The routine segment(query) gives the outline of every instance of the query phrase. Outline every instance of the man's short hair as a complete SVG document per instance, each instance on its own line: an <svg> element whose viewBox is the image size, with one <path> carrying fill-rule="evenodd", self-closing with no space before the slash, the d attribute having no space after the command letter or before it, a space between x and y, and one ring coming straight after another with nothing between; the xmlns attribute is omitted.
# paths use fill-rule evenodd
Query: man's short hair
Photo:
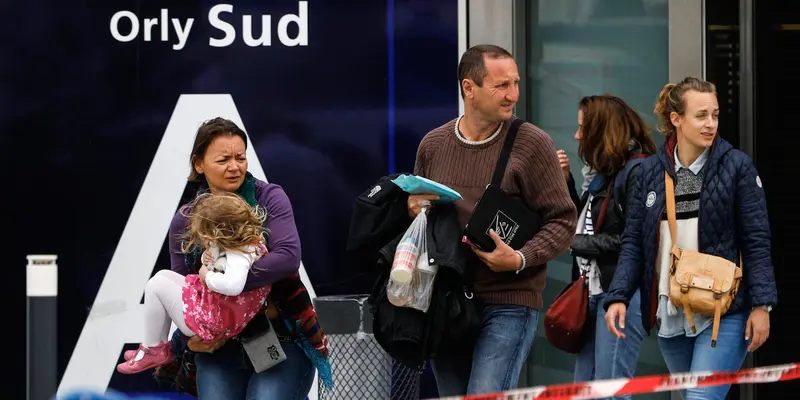
<svg viewBox="0 0 800 400"><path fill-rule="evenodd" d="M488 72L485 65L484 58L492 59L513 58L512 54L500 46L485 44L471 46L462 56L458 67L459 85L462 98L464 94L462 83L464 79L469 79L475 82L478 87L482 87L484 78Z"/></svg>

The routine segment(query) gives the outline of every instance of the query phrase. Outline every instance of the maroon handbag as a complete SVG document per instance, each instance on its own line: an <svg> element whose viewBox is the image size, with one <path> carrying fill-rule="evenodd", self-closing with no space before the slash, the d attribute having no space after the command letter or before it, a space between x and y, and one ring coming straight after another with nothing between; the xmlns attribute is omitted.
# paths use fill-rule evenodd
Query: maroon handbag
<svg viewBox="0 0 800 400"><path fill-rule="evenodd" d="M569 284L565 287L546 312L544 320L545 333L548 341L555 347L566 352L573 354L579 353L583 344L584 333L588 312L589 294L585 274L582 274L576 281Z"/></svg>

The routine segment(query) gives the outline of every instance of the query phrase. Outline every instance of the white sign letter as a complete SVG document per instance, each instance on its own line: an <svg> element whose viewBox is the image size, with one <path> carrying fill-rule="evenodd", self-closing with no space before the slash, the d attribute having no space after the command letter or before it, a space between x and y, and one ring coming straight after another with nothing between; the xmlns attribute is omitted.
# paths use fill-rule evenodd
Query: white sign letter
<svg viewBox="0 0 800 400"><path fill-rule="evenodd" d="M277 30L279 39L285 46L293 47L298 45L303 46L308 46L308 8L307 1L298 1L299 9L298 15L290 14L284 15L279 21ZM288 36L288 24L294 21L298 27L298 33L297 37L293 39Z"/></svg>
<svg viewBox="0 0 800 400"><path fill-rule="evenodd" d="M158 19L156 18L147 18L145 19L144 20L144 32L143 37L144 41L148 42L151 41L152 37L152 30L153 26L158 25Z"/></svg>
<svg viewBox="0 0 800 400"><path fill-rule="evenodd" d="M215 47L224 47L228 46L234 42L236 35L235 28L230 24L220 19L219 14L223 12L232 13L233 9L233 6L229 4L218 4L211 8L209 12L208 18L210 25L224 32L225 36L221 39L209 38L209 45Z"/></svg>
<svg viewBox="0 0 800 400"><path fill-rule="evenodd" d="M161 9L160 19L161 37L161 41L168 41L169 33L169 24L168 9L164 8L165 9Z"/></svg>
<svg viewBox="0 0 800 400"><path fill-rule="evenodd" d="M119 11L112 16L110 23L110 31L113 38L118 41L123 42L129 42L137 37L139 30L139 22L137 16L133 13L129 11ZM126 18L130 20L132 26L129 34L124 36L119 31L119 22L121 18Z"/></svg>
<svg viewBox="0 0 800 400"><path fill-rule="evenodd" d="M186 22L186 26L182 27L179 19L176 18L172 18L172 23L176 32L178 39L178 43L173 45L173 50L181 50L185 45L188 39L189 33L192 27L194 19L190 17Z"/></svg>
<svg viewBox="0 0 800 400"><path fill-rule="evenodd" d="M243 39L246 45L251 47L266 46L271 46L271 15L262 15L261 19L262 31L259 39L254 38L252 23L252 16L246 14L243 18Z"/></svg>

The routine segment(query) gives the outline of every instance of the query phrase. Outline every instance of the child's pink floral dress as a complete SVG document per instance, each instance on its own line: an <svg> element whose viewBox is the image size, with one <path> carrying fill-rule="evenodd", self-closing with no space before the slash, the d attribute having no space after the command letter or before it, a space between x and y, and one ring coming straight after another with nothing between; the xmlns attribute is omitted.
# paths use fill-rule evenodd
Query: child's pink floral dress
<svg viewBox="0 0 800 400"><path fill-rule="evenodd" d="M226 339L237 336L256 314L261 311L264 305L271 286L244 292L236 296L227 296L213 291L200 281L199 275L193 274L185 277L187 285L183 287L182 296L184 304L184 317L186 325L189 328L205 341L209 341L222 338ZM247 249L256 253L257 258L265 256L268 252L262 242L256 246L251 246ZM210 248L215 261L220 258L218 248L215 255L214 248ZM206 266L213 269L214 264Z"/></svg>

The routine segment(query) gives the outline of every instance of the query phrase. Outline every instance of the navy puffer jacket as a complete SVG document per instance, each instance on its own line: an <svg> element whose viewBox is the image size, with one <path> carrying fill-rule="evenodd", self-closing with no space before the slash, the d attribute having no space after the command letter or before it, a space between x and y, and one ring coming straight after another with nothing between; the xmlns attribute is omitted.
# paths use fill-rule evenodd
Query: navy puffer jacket
<svg viewBox="0 0 800 400"><path fill-rule="evenodd" d="M752 159L718 136L711 147L701 194L698 227L698 250L704 253L719 256L738 264L741 251L744 265L742 285L727 314L746 311L756 306L777 304L777 292L771 256L771 237L765 197L761 182ZM628 210L628 217L622 241L620 258L604 304L605 310L613 303L622 302L627 304L637 289L641 290L642 322L648 333L655 324L658 301L658 282L657 259L661 220L666 211L664 171L668 171L675 181L674 154L676 140L673 134L654 156L642 162L633 198Z"/></svg>

